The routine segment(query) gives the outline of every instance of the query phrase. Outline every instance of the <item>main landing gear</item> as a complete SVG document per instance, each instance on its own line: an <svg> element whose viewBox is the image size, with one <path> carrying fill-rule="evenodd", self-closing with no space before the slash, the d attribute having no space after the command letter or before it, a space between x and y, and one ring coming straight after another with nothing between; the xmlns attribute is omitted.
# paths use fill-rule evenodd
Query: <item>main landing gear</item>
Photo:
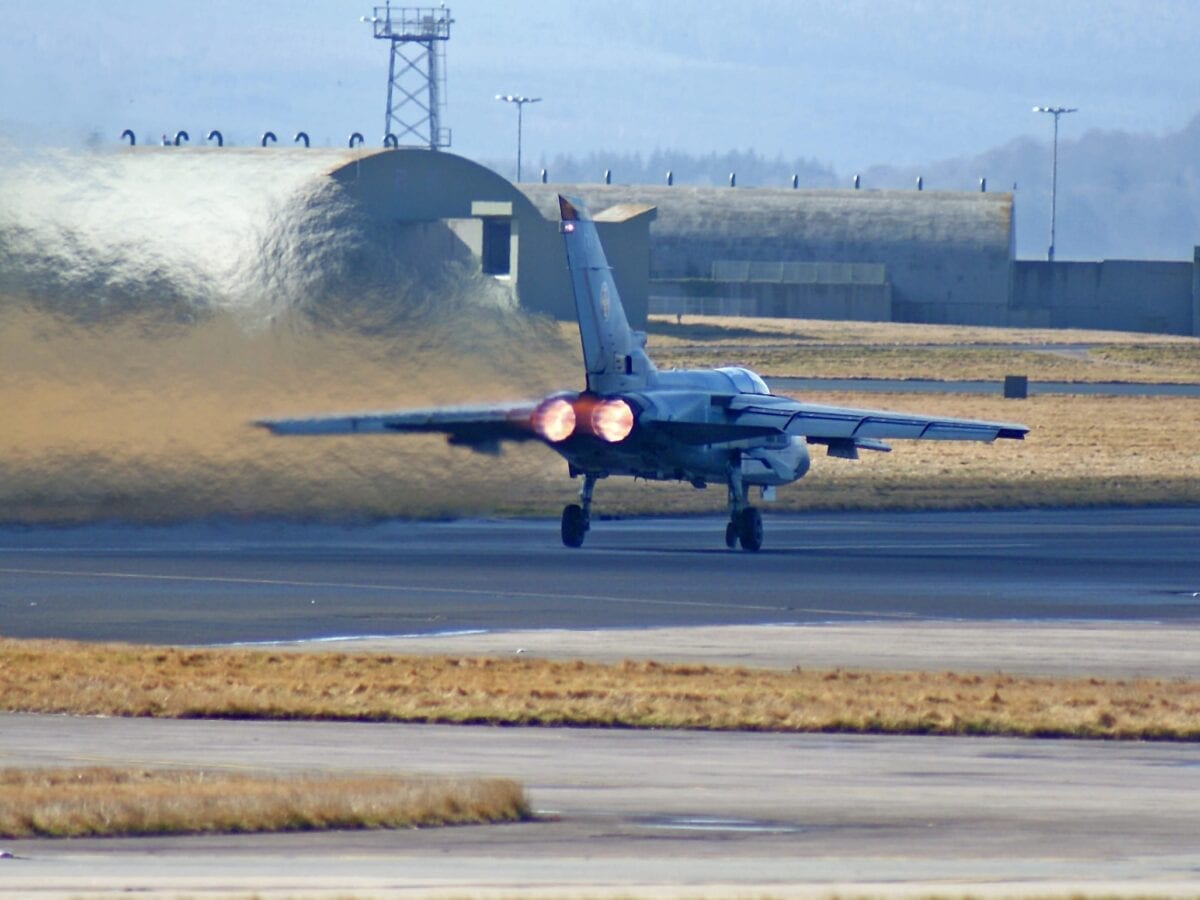
<svg viewBox="0 0 1200 900"><path fill-rule="evenodd" d="M745 486L739 468L730 467L728 478L728 500L730 520L726 527L725 540L727 548L734 549L740 541L743 551L756 552L761 548L763 540L763 527L761 515L758 509L748 505Z"/></svg>
<svg viewBox="0 0 1200 900"><path fill-rule="evenodd" d="M726 527L725 538L727 548L734 549L739 543L744 551L755 552L761 548L763 540L763 525L760 511L748 504L740 469L731 468L728 477L728 487L730 520ZM561 520L561 535L564 546L574 548L581 547L590 528L590 509L597 475L584 474L579 504L571 504L564 507Z"/></svg>
<svg viewBox="0 0 1200 900"><path fill-rule="evenodd" d="M587 532L590 528L590 509L596 476L585 473L583 483L580 492L580 504L570 504L563 509L561 525L562 540L565 546L575 548L581 547Z"/></svg>

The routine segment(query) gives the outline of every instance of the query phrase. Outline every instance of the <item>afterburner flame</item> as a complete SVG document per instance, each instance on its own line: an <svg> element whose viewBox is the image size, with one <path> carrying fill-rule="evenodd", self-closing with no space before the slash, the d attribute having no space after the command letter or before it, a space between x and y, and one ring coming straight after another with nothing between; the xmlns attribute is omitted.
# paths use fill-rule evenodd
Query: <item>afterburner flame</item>
<svg viewBox="0 0 1200 900"><path fill-rule="evenodd" d="M610 443L618 443L630 435L634 425L634 413L627 401L620 399L602 401L594 409L591 416L591 429L595 435Z"/></svg>
<svg viewBox="0 0 1200 900"><path fill-rule="evenodd" d="M550 443L558 443L570 437L576 427L576 418L575 411L569 402L562 398L553 398L542 403L533 414L532 423L534 430Z"/></svg>

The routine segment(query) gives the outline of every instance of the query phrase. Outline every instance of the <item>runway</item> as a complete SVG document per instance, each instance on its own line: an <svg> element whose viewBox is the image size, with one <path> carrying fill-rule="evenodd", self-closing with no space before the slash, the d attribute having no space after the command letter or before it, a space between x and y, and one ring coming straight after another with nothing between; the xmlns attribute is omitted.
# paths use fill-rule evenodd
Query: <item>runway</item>
<svg viewBox="0 0 1200 900"><path fill-rule="evenodd" d="M0 714L0 766L98 764L503 775L524 782L541 819L523 825L419 831L0 843L0 895L61 897L133 890L159 896L235 893L260 895L703 896L1200 894L1200 745L1029 740L418 726L388 724L165 721ZM1111 510L767 516L767 548L755 555L723 549L720 518L599 521L581 551L564 549L552 521L397 522L358 527L216 523L159 528L9 529L0 532L0 634L203 644L299 641L296 646L438 652L681 658L750 665L866 665L1195 678L1200 674L1200 515L1189 509Z"/></svg>
<svg viewBox="0 0 1200 900"><path fill-rule="evenodd" d="M561 547L556 521L393 522L362 527L223 523L155 528L106 525L78 529L0 529L0 611L5 636L202 644L552 628L593 629L780 623L934 620L1088 620L1175 623L1200 622L1200 513L1189 508L956 513L857 513L766 516L767 544L758 555L725 550L722 519L713 518L598 521L581 551Z"/></svg>

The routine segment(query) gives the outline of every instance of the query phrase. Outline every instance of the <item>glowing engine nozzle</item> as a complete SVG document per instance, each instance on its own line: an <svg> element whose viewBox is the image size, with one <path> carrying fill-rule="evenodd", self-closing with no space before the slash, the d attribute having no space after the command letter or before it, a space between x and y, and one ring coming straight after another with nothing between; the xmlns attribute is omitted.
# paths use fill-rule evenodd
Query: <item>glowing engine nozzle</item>
<svg viewBox="0 0 1200 900"><path fill-rule="evenodd" d="M609 443L616 443L625 439L633 430L635 419L633 411L629 404L623 399L610 399L597 404L591 413L591 429L594 434Z"/></svg>
<svg viewBox="0 0 1200 900"><path fill-rule="evenodd" d="M576 424L575 410L567 400L562 398L553 398L542 403L535 411L531 420L532 426L537 433L551 443L558 443L569 438L574 431Z"/></svg>

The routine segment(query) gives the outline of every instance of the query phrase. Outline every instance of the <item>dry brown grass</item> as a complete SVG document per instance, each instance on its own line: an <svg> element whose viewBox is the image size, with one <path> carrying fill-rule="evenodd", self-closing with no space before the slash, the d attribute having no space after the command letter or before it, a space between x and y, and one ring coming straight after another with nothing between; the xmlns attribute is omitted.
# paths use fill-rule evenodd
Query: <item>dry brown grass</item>
<svg viewBox="0 0 1200 900"><path fill-rule="evenodd" d="M134 716L360 720L532 725L917 734L992 734L1045 737L1200 740L1200 681L1062 679L943 673L904 673L795 670L788 672L709 666L627 662L617 665L522 659L484 659L329 653L293 654L251 650L212 650L0 640L0 707L6 710Z"/></svg>
<svg viewBox="0 0 1200 900"><path fill-rule="evenodd" d="M969 395L895 395L827 394L812 399L839 405L862 406L1023 423L1032 429L1024 442L999 441L993 444L895 441L891 454L866 454L856 463L837 465L843 461L816 456L813 473L790 494L802 494L810 488L827 493L869 490L880 506L947 506L962 498L977 506L1101 505L1119 503L1200 503L1200 455L1194 451L1194 441L1200 437L1200 404L1192 398L1036 396L1024 401Z"/></svg>
<svg viewBox="0 0 1200 900"><path fill-rule="evenodd" d="M831 344L983 345L1000 344L1056 345L1071 344L1170 345L1195 346L1198 340L1194 337L1136 332L1123 332L1089 329L1025 328L815 319L705 316L687 314L680 325L674 315L654 315L649 317L652 345L670 337L672 329L691 328L709 329L709 333L732 332L749 332L753 335L803 341L816 341ZM578 340L574 323L559 323L565 336Z"/></svg>
<svg viewBox="0 0 1200 900"><path fill-rule="evenodd" d="M29 390L16 406L59 412L51 425L25 436L15 435L7 465L0 434L0 518L24 522L88 520L97 516L150 520L226 515L274 515L322 518L377 518L492 514L550 516L575 499L579 483L566 477L566 464L548 448L534 445L509 446L500 460L486 459L432 436L280 439L247 427L239 414L224 420L217 405L249 415L254 399L193 398L186 408L170 416L196 416L187 424L172 421L141 442L148 423L159 423L157 401L134 410L95 395L78 411L64 399ZM1200 504L1200 405L1194 399L1036 395L1025 401L1005 401L998 396L814 393L803 396L814 402L1015 421L1033 428L1026 442L968 443L896 441L893 454L865 453L858 463L828 458L816 447L812 470L801 482L781 489L775 509L985 508L1175 503ZM599 485L596 510L599 515L724 513L724 491L698 491L677 483L639 483L617 478ZM87 431L87 451L65 433L77 425ZM104 427L88 425L93 414L104 420Z"/></svg>
<svg viewBox="0 0 1200 900"><path fill-rule="evenodd" d="M520 398L579 383L578 338L564 322L563 340L549 340L532 363L517 353L477 365L463 362L469 352L403 355L365 340L341 342L303 334L289 342L269 333L245 335L223 322L188 331L186 339L145 341L137 334L92 334L46 325L7 323L0 330L0 398L0 522L74 522L108 518L149 521L224 516L274 516L333 519L478 515L556 515L578 490L560 457L538 444L509 447L501 460L485 458L433 436L278 439L247 423L264 415ZM1029 441L988 446L896 442L896 452L848 463L818 455L808 478L779 492L781 509L953 508L1081 504L1200 503L1200 406L1194 399L1035 396L1021 403L988 396L811 393L813 401L1015 421L1033 426ZM1019 339L1068 341L1104 337L1122 365L1200 367L1200 342L1191 339L924 326L739 319L706 321L695 343L697 365L750 361L756 344L819 344L836 356L839 341L895 341L877 347L924 377L932 372L928 347L954 354L945 342L1014 340L1014 353L1029 350ZM599 487L597 514L724 513L724 492L611 478ZM883 375L861 359L852 375ZM676 340L652 333L651 351ZM984 350L1011 372L1005 351ZM836 374L820 367L795 374Z"/></svg>
<svg viewBox="0 0 1200 900"><path fill-rule="evenodd" d="M502 779L440 779L384 775L284 777L199 770L84 768L0 769L0 838L130 836L427 827L525 820L530 816L529 804L517 783Z"/></svg>
<svg viewBox="0 0 1200 900"><path fill-rule="evenodd" d="M652 317L649 352L661 367L700 367L731 363L750 366L766 376L964 380L1001 380L1006 374L1025 374L1037 381L1200 382L1200 339L1176 336L1073 330L1064 331L903 324L687 316L683 324L676 324L673 317Z"/></svg>

